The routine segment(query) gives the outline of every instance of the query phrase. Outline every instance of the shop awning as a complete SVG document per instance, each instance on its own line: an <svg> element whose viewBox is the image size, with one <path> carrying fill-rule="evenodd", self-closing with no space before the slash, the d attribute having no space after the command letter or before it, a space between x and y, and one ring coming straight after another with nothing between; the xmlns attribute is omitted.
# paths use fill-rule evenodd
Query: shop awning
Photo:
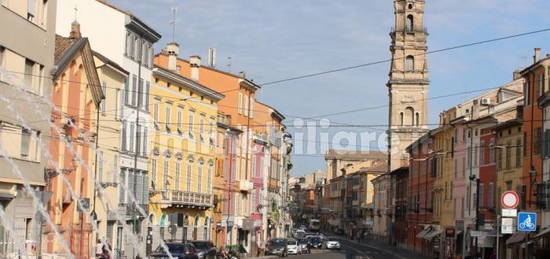
<svg viewBox="0 0 550 259"><path fill-rule="evenodd" d="M547 228L544 228L541 232L534 236L536 237L533 238L537 239L535 238L540 238L546 235L550 234L550 227L545 227Z"/></svg>
<svg viewBox="0 0 550 259"><path fill-rule="evenodd" d="M442 233L442 230L434 230L425 235L424 239L428 240L429 241L433 239L435 237Z"/></svg>
<svg viewBox="0 0 550 259"><path fill-rule="evenodd" d="M521 242L526 238L526 234L523 232L516 232L510 237L506 240L506 245L509 245Z"/></svg>
<svg viewBox="0 0 550 259"><path fill-rule="evenodd" d="M416 235L417 238L424 238L426 234L428 234L432 229L432 227L427 227L425 228Z"/></svg>

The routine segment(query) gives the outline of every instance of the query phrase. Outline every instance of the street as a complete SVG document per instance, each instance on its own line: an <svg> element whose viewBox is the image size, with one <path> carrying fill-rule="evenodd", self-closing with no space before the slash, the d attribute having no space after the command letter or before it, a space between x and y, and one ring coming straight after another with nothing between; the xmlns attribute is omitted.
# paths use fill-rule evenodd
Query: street
<svg viewBox="0 0 550 259"><path fill-rule="evenodd" d="M389 253L383 250L370 245L364 244L359 244L342 239L340 241L342 246L342 250L324 250L314 249L311 254L297 255L291 255L287 258L294 259L360 259L399 259L410 258L406 256L401 256L394 253ZM278 258L275 256L267 256L261 258Z"/></svg>

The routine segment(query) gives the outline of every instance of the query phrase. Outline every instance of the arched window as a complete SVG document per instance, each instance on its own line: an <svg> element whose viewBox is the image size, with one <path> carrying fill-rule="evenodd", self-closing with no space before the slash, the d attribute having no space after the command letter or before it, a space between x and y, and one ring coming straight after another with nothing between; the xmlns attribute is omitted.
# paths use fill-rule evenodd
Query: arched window
<svg viewBox="0 0 550 259"><path fill-rule="evenodd" d="M413 15L408 15L406 21L406 32L412 32L414 27L414 19Z"/></svg>
<svg viewBox="0 0 550 259"><path fill-rule="evenodd" d="M404 115L402 111L400 114L400 125L403 126L404 124Z"/></svg>
<svg viewBox="0 0 550 259"><path fill-rule="evenodd" d="M419 126L419 114L417 111L416 115L415 120L416 118L416 126Z"/></svg>
<svg viewBox="0 0 550 259"><path fill-rule="evenodd" d="M414 57L410 55L406 57L405 62L405 69L407 72L415 70L414 69Z"/></svg>
<svg viewBox="0 0 550 259"><path fill-rule="evenodd" d="M404 116L404 125L410 126L414 126L414 115L415 113L413 108L412 107L408 107L405 109Z"/></svg>

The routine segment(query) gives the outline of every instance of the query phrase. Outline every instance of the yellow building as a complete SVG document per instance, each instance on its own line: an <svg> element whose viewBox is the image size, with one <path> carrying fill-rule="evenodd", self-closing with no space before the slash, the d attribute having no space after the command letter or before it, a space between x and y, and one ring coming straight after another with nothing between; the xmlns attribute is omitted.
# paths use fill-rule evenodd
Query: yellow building
<svg viewBox="0 0 550 259"><path fill-rule="evenodd" d="M151 181L149 211L152 224L153 242L153 249L157 246L159 238L166 240L211 240L211 235L214 200L213 193L213 182L218 148L217 135L217 102L222 99L223 95L165 68L156 65L153 71L153 83L150 90L150 100L152 111L153 130L149 168Z"/></svg>
<svg viewBox="0 0 550 259"><path fill-rule="evenodd" d="M100 105L98 134L97 169L97 180L100 184L93 210L96 214L98 219L98 232L93 240L101 237L106 239L105 241L110 244L113 251L120 251L123 247L123 231L116 221L120 219L126 219L122 216L117 216L119 196L118 176L120 168L120 151L119 147L121 142L120 135L123 106L123 101L124 85L128 77L128 72L119 65L101 54L94 52L94 61L96 65L99 78L105 97Z"/></svg>
<svg viewBox="0 0 550 259"><path fill-rule="evenodd" d="M444 125L434 130L433 129L432 134L434 137L434 150L436 159L434 159L435 173L435 177L433 187L434 211L433 220L435 224L440 226L442 231L445 227L454 226L454 219L452 211L452 182L454 169L453 158L454 141L453 140L453 127L449 125Z"/></svg>

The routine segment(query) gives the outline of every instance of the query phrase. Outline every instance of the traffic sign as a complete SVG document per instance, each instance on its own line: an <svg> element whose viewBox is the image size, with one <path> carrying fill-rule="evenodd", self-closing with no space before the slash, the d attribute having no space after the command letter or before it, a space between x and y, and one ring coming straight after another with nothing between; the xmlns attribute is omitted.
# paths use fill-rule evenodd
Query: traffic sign
<svg viewBox="0 0 550 259"><path fill-rule="evenodd" d="M501 215L504 217L517 217L517 209L502 209L502 211Z"/></svg>
<svg viewBox="0 0 550 259"><path fill-rule="evenodd" d="M504 234L513 234L513 218L502 218L501 233Z"/></svg>
<svg viewBox="0 0 550 259"><path fill-rule="evenodd" d="M508 209L512 209L516 208L519 204L520 199L518 194L514 191L506 191L502 193L501 198L501 204L503 208Z"/></svg>
<svg viewBox="0 0 550 259"><path fill-rule="evenodd" d="M517 230L520 231L531 232L536 231L537 218L537 214L534 212L520 212L518 213L518 217Z"/></svg>

